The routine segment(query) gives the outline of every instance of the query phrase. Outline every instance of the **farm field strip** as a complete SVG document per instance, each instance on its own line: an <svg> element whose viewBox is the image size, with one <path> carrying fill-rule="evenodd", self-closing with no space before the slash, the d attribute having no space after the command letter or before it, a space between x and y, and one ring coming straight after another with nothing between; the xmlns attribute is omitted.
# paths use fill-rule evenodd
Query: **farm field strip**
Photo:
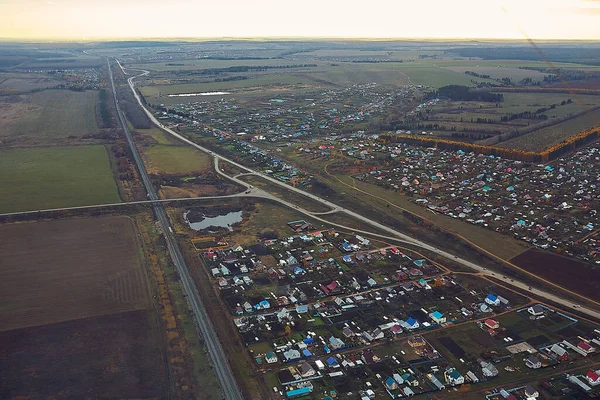
<svg viewBox="0 0 600 400"><path fill-rule="evenodd" d="M0 225L0 318L3 322L0 330L8 330L118 312L149 308L149 288L137 247L136 234L131 221L128 217L102 217L98 218L75 219L30 223Z"/></svg>
<svg viewBox="0 0 600 400"><path fill-rule="evenodd" d="M99 129L96 119L96 106L99 96L97 91L78 92L67 90L45 90L32 94L23 96L18 107L22 110L18 118L10 121L4 121L0 136L7 137L24 137L59 138L66 138L72 135L79 136L92 133L96 133ZM11 104L5 104L4 107L11 107Z"/></svg>
<svg viewBox="0 0 600 400"><path fill-rule="evenodd" d="M533 132L511 140L501 142L501 147L516 148L532 151L540 151L553 145L561 142L573 135L595 127L600 126L600 110L595 110L552 126L537 130Z"/></svg>
<svg viewBox="0 0 600 400"><path fill-rule="evenodd" d="M106 150L102 145L88 146L20 149L0 150L0 185L5 189L0 195L0 212L22 211L119 202L120 200Z"/></svg>

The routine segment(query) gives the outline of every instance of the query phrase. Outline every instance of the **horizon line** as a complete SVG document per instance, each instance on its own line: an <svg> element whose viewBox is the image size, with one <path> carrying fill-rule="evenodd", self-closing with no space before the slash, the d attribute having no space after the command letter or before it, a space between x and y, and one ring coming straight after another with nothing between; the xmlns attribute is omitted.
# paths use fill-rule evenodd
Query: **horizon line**
<svg viewBox="0 0 600 400"><path fill-rule="evenodd" d="M422 41L435 42L476 42L480 41L519 42L527 42L531 40L541 42L598 42L600 38L571 38L567 39L563 38L518 38L470 37L368 37L336 36L200 36L196 37L192 36L170 37L144 37L126 36L124 37L6 37L0 37L0 42L35 42L56 43L115 42L140 41L187 42L218 41L279 41L284 40L321 41L326 40L349 41L395 41L418 42Z"/></svg>

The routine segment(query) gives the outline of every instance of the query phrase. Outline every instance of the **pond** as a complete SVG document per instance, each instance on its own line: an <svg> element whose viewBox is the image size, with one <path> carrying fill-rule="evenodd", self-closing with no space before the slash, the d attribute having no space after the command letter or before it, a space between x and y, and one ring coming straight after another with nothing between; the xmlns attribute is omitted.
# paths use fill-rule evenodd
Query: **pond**
<svg viewBox="0 0 600 400"><path fill-rule="evenodd" d="M186 211L183 215L184 219L190 228L196 231L200 231L212 227L226 228L230 231L232 231L232 225L236 223L242 222L243 218L243 211L235 211L213 217L206 217L203 215L197 220L189 220L188 215L191 211Z"/></svg>

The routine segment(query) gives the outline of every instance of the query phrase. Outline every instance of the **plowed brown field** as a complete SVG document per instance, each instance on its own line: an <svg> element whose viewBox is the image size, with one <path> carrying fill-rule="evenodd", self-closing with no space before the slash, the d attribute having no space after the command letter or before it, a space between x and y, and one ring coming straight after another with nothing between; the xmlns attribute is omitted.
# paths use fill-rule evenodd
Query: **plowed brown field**
<svg viewBox="0 0 600 400"><path fill-rule="evenodd" d="M73 219L44 222L13 224L0 226L0 322L0 331L126 311L145 309L149 307L149 292L147 279L142 268L142 260L131 220L127 217L104 217L100 218Z"/></svg>

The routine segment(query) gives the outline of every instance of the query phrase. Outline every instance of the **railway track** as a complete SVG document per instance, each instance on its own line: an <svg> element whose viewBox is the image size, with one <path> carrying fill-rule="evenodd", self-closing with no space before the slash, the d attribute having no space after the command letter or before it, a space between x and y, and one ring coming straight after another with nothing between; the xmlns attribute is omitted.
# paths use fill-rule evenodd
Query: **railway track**
<svg viewBox="0 0 600 400"><path fill-rule="evenodd" d="M143 184L152 203L155 216L161 226L170 255L182 282L188 302L197 323L200 333L213 364L213 368L220 383L224 398L234 400L241 400L243 396L236 382L215 330L200 297L196 286L190 274L180 248L172 232L172 228L163 204L158 202L159 198L146 170L118 102L110 61L107 59L108 66L112 89L119 120L123 128Z"/></svg>

